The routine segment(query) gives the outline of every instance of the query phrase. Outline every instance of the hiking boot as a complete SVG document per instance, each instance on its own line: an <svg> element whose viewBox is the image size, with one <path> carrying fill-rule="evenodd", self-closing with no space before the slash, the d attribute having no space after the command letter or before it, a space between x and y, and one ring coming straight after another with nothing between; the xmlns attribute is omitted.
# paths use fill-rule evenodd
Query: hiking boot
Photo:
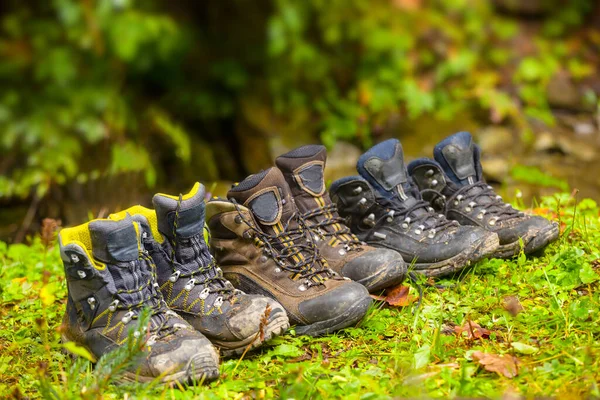
<svg viewBox="0 0 600 400"><path fill-rule="evenodd" d="M509 204L504 202L484 180L480 160L480 150L468 132L460 132L447 138L435 146L433 160L425 158L416 160L409 164L409 172L419 188L424 199L430 202L432 206L452 220L458 221L461 225L479 226L498 235L500 245L492 256L502 258L516 256L521 250L521 240L525 254L539 250L558 238L559 232L558 224L538 216L529 216L515 209Z"/></svg>
<svg viewBox="0 0 600 400"><path fill-rule="evenodd" d="M125 211L134 214L134 219L138 219L147 233L144 245L157 266L157 279L162 293L168 306L209 339L212 343L220 348L222 356L227 357L242 354L248 346L251 350L266 341L285 332L289 326L289 321L282 306L270 298L259 295L249 295L237 290L224 278L221 270L210 253L204 237L205 187L197 182L189 194L177 196L157 194L152 199L156 211L137 206ZM156 240L149 239L152 235Z"/></svg>
<svg viewBox="0 0 600 400"><path fill-rule="evenodd" d="M308 225L321 254L334 271L363 285L371 292L376 292L388 287L397 285L403 281L406 273L406 267L402 258L397 252L388 249L371 247L362 242L353 234L339 215L326 190L324 179L324 170L326 158L326 147L319 145L308 145L296 149L277 158L276 165L282 172L289 186L297 208Z"/></svg>
<svg viewBox="0 0 600 400"><path fill-rule="evenodd" d="M336 202L341 215L346 218L351 229L359 238L373 246L394 249L402 255L406 263L410 263L416 272L435 277L451 274L491 253L498 245L498 236L481 228L463 227L439 214L426 202L422 200L418 190L409 179L404 162L402 148L398 140L390 139L373 147L359 158L357 169L361 176L343 178L333 183L330 190L333 201Z"/></svg>
<svg viewBox="0 0 600 400"><path fill-rule="evenodd" d="M300 216L291 196L290 190L278 168L271 168L247 178L228 192L229 201L212 200L207 203L208 224L211 232L211 248L224 271L225 276L238 288L250 293L262 294L276 299L284 306L292 323L296 324L296 333L314 336L325 334L353 325L362 319L371 303L371 299L365 287L340 276L328 268L327 262L319 256L315 242Z"/></svg>
<svg viewBox="0 0 600 400"><path fill-rule="evenodd" d="M124 378L131 381L148 382L158 379L163 382L175 381L180 383L215 380L218 376L218 354L210 342L174 312L168 309L156 285L154 267L150 257L142 249L139 236L139 227L129 216L119 221L107 220L95 220L80 226L63 229L59 236L60 249L67 281L68 299L63 325L62 338L64 342L72 341L85 348L97 359L120 346L127 345L128 332L138 325L137 318L142 309L148 308L152 311L147 328L134 332L134 336L145 335L147 339L143 352L146 356L135 369L126 372Z"/></svg>

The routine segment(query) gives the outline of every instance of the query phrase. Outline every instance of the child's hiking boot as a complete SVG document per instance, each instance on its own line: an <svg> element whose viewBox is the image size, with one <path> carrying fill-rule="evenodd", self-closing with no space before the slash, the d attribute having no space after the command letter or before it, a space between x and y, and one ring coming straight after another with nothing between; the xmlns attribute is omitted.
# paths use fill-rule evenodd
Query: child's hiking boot
<svg viewBox="0 0 600 400"><path fill-rule="evenodd" d="M270 298L263 296L246 294L234 288L223 276L222 272L211 255L204 237L205 198L205 187L198 182L189 194L177 196L156 194L152 200L156 211L137 206L125 211L134 214L133 218L140 221L146 233L144 244L157 266L157 278L163 295L168 306L179 314L213 343L221 349L221 354L226 357L242 354L247 347L254 348L273 337L282 334L289 326L289 321L282 306Z"/></svg>
<svg viewBox="0 0 600 400"><path fill-rule="evenodd" d="M59 236L61 255L64 265L68 291L68 302L63 322L62 341L72 341L86 348L96 359L127 343L129 331L138 325L137 318L144 307L150 309L150 319L147 327L132 334L136 337L143 335L147 338L143 352L145 357L134 369L126 372L124 379L133 381L148 382L158 379L163 382L175 381L180 383L215 380L219 375L217 351L204 335L196 331L184 320L166 306L156 284L154 266L149 256L142 248L139 235L140 228L129 216L119 221L107 220L95 220L80 226L63 229Z"/></svg>
<svg viewBox="0 0 600 400"><path fill-rule="evenodd" d="M326 159L326 147L319 145L307 145L282 155L276 159L276 165L282 172L290 188L296 206L309 227L320 252L334 271L363 285L371 292L376 292L388 287L401 283L406 273L406 267L402 258L396 251L369 246L362 242L353 234L339 215L326 190L324 179L324 170Z"/></svg>
<svg viewBox="0 0 600 400"><path fill-rule="evenodd" d="M418 186L424 199L428 200L431 205L450 219L457 221L462 225L477 226L496 233L499 238L500 245L493 255L495 257L510 257L518 254L521 250L521 242L525 253L531 253L541 249L558 238L559 229L557 224L539 216L529 216L515 209L509 204L504 202L484 180L480 160L480 150L468 132L461 132L447 138L434 147L434 160L425 158L412 161L408 167L411 176Z"/></svg>
<svg viewBox="0 0 600 400"><path fill-rule="evenodd" d="M463 227L437 213L421 198L417 188L410 181L404 164L402 148L398 140L390 139L375 146L361 156L357 164L358 173L362 176L342 178L331 185L332 199L336 202L341 215L346 218L351 229L359 238L373 246L384 247L396 250L403 256L406 263L413 265L408 267L426 275L435 277L455 273L471 263L479 260L494 251L498 245L498 239L496 235L479 228Z"/></svg>
<svg viewBox="0 0 600 400"><path fill-rule="evenodd" d="M224 271L225 276L238 288L247 292L261 294L274 298L284 306L292 323L297 324L296 333L314 336L325 334L353 325L362 319L371 303L371 299L365 287L335 273L320 256L311 234L301 218L290 194L290 190L278 168L272 168L255 175L251 175L228 192L229 201L212 200L207 203L208 222L211 233L211 248Z"/></svg>

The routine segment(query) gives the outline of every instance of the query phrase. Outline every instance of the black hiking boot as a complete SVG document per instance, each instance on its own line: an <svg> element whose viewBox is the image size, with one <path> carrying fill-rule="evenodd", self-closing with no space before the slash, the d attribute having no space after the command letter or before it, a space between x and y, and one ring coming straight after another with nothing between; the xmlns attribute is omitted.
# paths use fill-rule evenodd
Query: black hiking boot
<svg viewBox="0 0 600 400"><path fill-rule="evenodd" d="M62 341L72 341L85 348L97 359L120 346L126 345L129 331L138 325L136 320L143 308L149 308L151 312L149 323L143 330L134 332L135 337L146 336L145 359L133 370L126 372L124 380L148 382L158 379L163 382L173 382L186 383L194 381L208 381L216 379L219 375L217 351L208 340L174 312L168 309L156 284L154 266L149 256L141 247L138 225L129 217L118 221L108 220L95 220L80 226L63 229L59 236L61 255L64 265L68 291L68 302L63 322Z"/></svg>
<svg viewBox="0 0 600 400"><path fill-rule="evenodd" d="M504 202L484 180L480 159L480 148L473 143L471 135L467 132L461 132L447 138L434 147L434 160L425 158L412 161L408 167L411 176L418 186L423 197L438 211L444 213L449 219L457 221L462 225L479 226L498 235L501 244L492 256L503 258L515 256L521 251L521 240L526 254L538 251L558 238L559 232L558 224L537 216L529 216L515 209L509 204Z"/></svg>
<svg viewBox="0 0 600 400"><path fill-rule="evenodd" d="M397 252L389 249L372 247L361 241L352 233L338 213L335 205L331 201L325 187L324 172L326 157L326 147L319 145L306 145L280 156L276 160L276 164L283 174L291 190L295 203L310 229L322 255L334 271L363 285L371 292L377 292L385 288L400 284L405 277L406 269L403 259Z"/></svg>
<svg viewBox="0 0 600 400"><path fill-rule="evenodd" d="M256 348L266 341L285 332L290 325L285 311L279 303L265 296L246 294L236 289L224 278L221 270L210 253L204 237L205 201L205 187L197 182L193 189L187 195L173 196L157 193L152 200L156 211L137 206L125 211L133 214L133 218L141 222L145 232L150 233L154 229L152 236L157 240L151 240L149 234L144 243L157 267L157 278L163 295L168 306L180 315L219 348L223 357L241 355L247 347Z"/></svg>
<svg viewBox="0 0 600 400"><path fill-rule="evenodd" d="M288 186L281 172L275 167L255 175L251 175L228 192L229 201L212 200L206 205L211 235L211 248L224 271L225 276L237 287L249 293L263 294L272 297L284 306L292 323L296 324L296 333L316 336L326 334L355 324L362 319L371 303L371 299L365 287L337 274L328 267L327 263L320 255L311 234L296 208Z"/></svg>
<svg viewBox="0 0 600 400"><path fill-rule="evenodd" d="M404 164L402 147L397 139L390 139L373 147L359 158L357 169L361 176L343 178L333 183L330 190L334 202L336 202L341 215L346 218L351 229L359 238L373 246L390 248L400 253L407 264L412 264L412 269L428 276L437 277L454 273L492 253L498 245L498 236L480 228L464 227L440 214L434 212L427 202L422 200L418 190L410 180Z"/></svg>

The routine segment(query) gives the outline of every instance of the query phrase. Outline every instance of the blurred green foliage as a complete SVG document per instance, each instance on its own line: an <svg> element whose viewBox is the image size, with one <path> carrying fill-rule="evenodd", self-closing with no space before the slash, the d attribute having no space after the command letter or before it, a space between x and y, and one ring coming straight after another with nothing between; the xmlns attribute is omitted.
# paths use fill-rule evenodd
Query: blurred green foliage
<svg viewBox="0 0 600 400"><path fill-rule="evenodd" d="M528 133L527 118L553 123L545 88L556 72L562 71L575 81L585 79L596 72L589 50L600 45L600 32L585 28L585 17L593 8L593 0L565 2L549 0L550 7L534 33L523 31L514 15L499 13L493 1L455 0L304 0L173 2L122 0L55 0L43 2L4 1L0 9L0 197L29 197L34 189L42 197L52 185L61 185L70 180L85 181L107 175L131 171L142 172L149 187L161 180L156 154L169 153L168 163L186 166L192 157L190 141L236 140L230 124L214 130L215 122L241 120L245 103L269 111L285 122L297 121L299 115L318 123L307 125L329 147L339 139L352 140L364 146L371 144L372 134L393 114L411 119L425 115L450 120L465 110L477 113L486 121L515 124ZM590 91L586 100L594 104L598 97Z"/></svg>

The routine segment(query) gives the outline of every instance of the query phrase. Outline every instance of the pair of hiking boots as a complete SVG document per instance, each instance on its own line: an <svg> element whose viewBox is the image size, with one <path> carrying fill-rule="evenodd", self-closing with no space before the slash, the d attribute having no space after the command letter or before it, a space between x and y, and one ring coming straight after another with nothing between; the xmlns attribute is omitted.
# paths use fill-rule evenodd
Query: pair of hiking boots
<svg viewBox="0 0 600 400"><path fill-rule="evenodd" d="M363 318L372 300L368 294L399 283L405 278L406 268L402 257L393 250L370 247L362 242L344 225L326 191L323 173L326 159L326 149L322 146L311 145L298 148L277 158L275 167L250 176L230 189L226 199L212 199L207 204L207 219L211 237L211 250L224 272L224 276L236 287L249 293L258 293L275 299L283 305L298 334L321 335L355 324Z"/></svg>
<svg viewBox="0 0 600 400"><path fill-rule="evenodd" d="M129 331L138 325L137 319L144 308L150 309L149 324L133 335L145 337L144 359L135 369L126 373L124 378L143 382L158 379L164 382L176 381L183 383L215 380L219 374L219 356L214 346L219 347L223 356L236 355L288 330L289 321L283 307L272 299L258 295L249 295L235 289L223 276L209 252L204 236L205 193L203 185L196 184L189 194L177 197L159 194L153 197L154 210L136 206L105 219L98 219L77 227L63 229L58 236L68 285L68 301L62 329L63 341L73 341L86 348L96 359L126 343Z"/></svg>
<svg viewBox="0 0 600 400"><path fill-rule="evenodd" d="M358 238L374 246L390 248L398 251L416 272L435 277L452 274L485 257L512 257L523 251L527 254L538 251L557 238L559 233L558 225L541 217L526 215L502 200L484 180L480 159L480 150L468 132L460 132L445 139L435 146L434 159L422 158L405 165L402 147L398 140L390 139L374 146L360 157L356 166L360 176L342 178L331 185L330 192L340 212Z"/></svg>

